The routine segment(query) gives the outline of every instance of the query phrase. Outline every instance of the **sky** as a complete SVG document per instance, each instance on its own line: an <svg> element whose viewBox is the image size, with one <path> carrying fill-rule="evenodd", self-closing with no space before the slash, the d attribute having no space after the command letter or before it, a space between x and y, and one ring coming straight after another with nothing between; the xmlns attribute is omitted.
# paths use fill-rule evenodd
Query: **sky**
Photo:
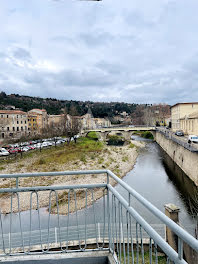
<svg viewBox="0 0 198 264"><path fill-rule="evenodd" d="M106 0L94 2L90 1L64 0L0 0L0 91L25 95L71 100L115 102L140 103L164 103L173 104L179 102L198 101L198 5L198 0Z"/></svg>

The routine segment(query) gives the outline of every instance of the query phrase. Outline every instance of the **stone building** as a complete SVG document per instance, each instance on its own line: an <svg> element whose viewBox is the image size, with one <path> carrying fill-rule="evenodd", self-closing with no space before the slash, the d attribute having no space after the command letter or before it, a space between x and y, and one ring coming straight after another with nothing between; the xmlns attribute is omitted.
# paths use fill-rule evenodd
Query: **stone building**
<svg viewBox="0 0 198 264"><path fill-rule="evenodd" d="M187 116L194 113L192 112L198 111L198 102L191 102L187 103L178 103L172 106L171 109L171 118L172 130L175 131L181 129L180 120L186 116Z"/></svg>
<svg viewBox="0 0 198 264"><path fill-rule="evenodd" d="M38 133L42 133L44 130L48 128L48 118L47 111L44 109L33 109L29 111L28 110L29 122L29 130L35 130L34 127L35 126L37 130ZM37 120L32 120L35 119Z"/></svg>
<svg viewBox="0 0 198 264"><path fill-rule="evenodd" d="M8 138L20 138L21 136L28 135L28 118L27 113L19 110L0 110L0 137L1 139Z"/></svg>
<svg viewBox="0 0 198 264"><path fill-rule="evenodd" d="M192 135L198 135L198 111L197 111L191 114L187 115L186 115L182 118L180 120L180 126L182 130L183 130L185 134Z"/></svg>

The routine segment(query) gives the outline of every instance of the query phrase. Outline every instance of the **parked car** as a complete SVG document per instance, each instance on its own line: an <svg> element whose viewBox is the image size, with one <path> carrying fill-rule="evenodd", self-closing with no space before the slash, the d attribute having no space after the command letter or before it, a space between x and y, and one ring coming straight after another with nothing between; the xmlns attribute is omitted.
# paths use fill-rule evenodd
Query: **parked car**
<svg viewBox="0 0 198 264"><path fill-rule="evenodd" d="M188 138L188 143L194 142L192 143L198 143L198 136L194 135L189 135Z"/></svg>
<svg viewBox="0 0 198 264"><path fill-rule="evenodd" d="M12 148L7 151L11 154L13 154L18 153L18 149L16 148Z"/></svg>
<svg viewBox="0 0 198 264"><path fill-rule="evenodd" d="M175 133L175 135L180 136L184 136L184 132L181 130L177 130Z"/></svg>
<svg viewBox="0 0 198 264"><path fill-rule="evenodd" d="M0 148L0 156L8 156L10 153L4 148Z"/></svg>

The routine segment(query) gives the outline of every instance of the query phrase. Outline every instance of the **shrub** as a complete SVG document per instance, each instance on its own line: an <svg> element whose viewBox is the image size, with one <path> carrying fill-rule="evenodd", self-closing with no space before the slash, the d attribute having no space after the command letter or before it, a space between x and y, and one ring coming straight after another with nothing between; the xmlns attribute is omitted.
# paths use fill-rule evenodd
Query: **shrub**
<svg viewBox="0 0 198 264"><path fill-rule="evenodd" d="M87 136L89 138L93 140L98 141L99 139L99 137L97 133L93 131L91 132L89 132Z"/></svg>
<svg viewBox="0 0 198 264"><path fill-rule="evenodd" d="M112 145L121 146L124 144L124 139L120 136L114 135L110 135L108 138L108 145Z"/></svg>

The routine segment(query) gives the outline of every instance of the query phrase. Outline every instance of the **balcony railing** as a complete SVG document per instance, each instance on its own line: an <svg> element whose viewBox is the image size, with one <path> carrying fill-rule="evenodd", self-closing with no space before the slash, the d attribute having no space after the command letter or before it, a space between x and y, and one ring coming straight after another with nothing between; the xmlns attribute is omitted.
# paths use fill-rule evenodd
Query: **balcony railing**
<svg viewBox="0 0 198 264"><path fill-rule="evenodd" d="M93 171L71 171L39 173L9 174L0 175L0 180L9 179L12 183L12 188L0 188L1 205L6 200L6 206L10 205L10 209L6 208L6 215L3 211L3 205L0 212L0 257L19 255L27 255L61 253L97 251L106 251L111 253L116 263L147 263L144 256L147 254L149 263L158 263L158 259L163 255L166 263L187 263L183 258L183 244L184 242L198 253L198 242L195 238L166 216L158 209L109 170L97 170ZM83 175L88 175L92 176L96 174L106 175L106 182L93 184L47 186L39 186L27 187L21 186L23 182L22 178L33 179L35 183L36 177L55 177L62 176L71 177L71 181L77 175L81 175L83 183ZM146 222L144 218L133 208L133 203L136 199L142 206L160 220L162 224L152 226ZM164 226L169 227L175 234L178 238L178 253L164 240ZM41 203L42 198L48 198L48 204L47 208L42 208ZM117 191L117 186L121 186L123 190L122 195ZM99 191L102 198L97 201ZM117 184L114 188L110 183ZM24 203L26 205L24 213ZM27 207L27 198L29 206Z"/></svg>

